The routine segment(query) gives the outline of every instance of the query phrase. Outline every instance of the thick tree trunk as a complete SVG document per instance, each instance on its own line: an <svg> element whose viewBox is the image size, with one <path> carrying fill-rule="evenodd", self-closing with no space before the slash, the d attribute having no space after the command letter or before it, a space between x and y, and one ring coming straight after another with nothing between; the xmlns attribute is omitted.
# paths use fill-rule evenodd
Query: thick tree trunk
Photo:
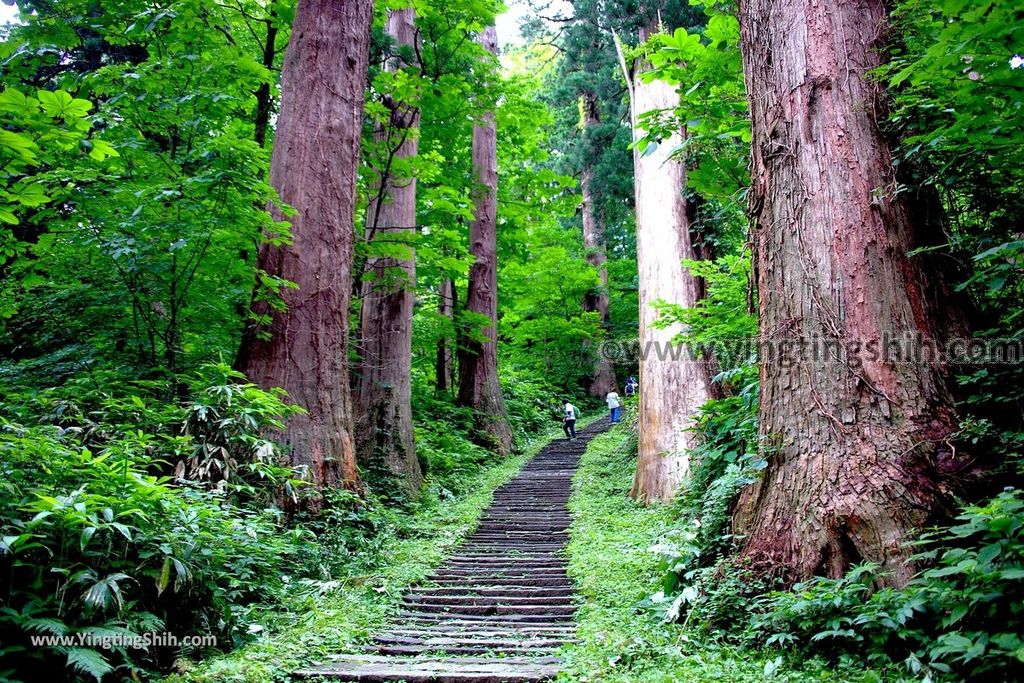
<svg viewBox="0 0 1024 683"><path fill-rule="evenodd" d="M470 227L470 252L475 259L470 269L466 310L488 317L489 326L477 332L487 338L486 343L470 338L460 347L459 356L460 381L458 403L474 409L479 437L502 456L514 450L513 436L508 422L498 375L497 352L497 154L495 116L490 111L472 129L472 162L476 183L474 193L475 215ZM496 28L489 26L480 34L480 42L491 54L497 54Z"/></svg>
<svg viewBox="0 0 1024 683"><path fill-rule="evenodd" d="M640 313L640 378L638 463L630 495L645 502L671 500L689 474L689 451L695 444L695 434L688 430L697 411L712 395L710 377L704 362L691 356L685 348L672 344L672 340L681 330L676 326L656 330L650 326L659 316L653 304L663 301L687 307L695 305L701 290L700 283L682 267L682 260L696 258L689 231L689 222L685 196L686 162L669 157L683 142L683 132L679 131L660 142L650 154L634 149L634 162ZM645 66L639 62L634 68L639 72L630 76L631 116L635 140L643 137L638 122L643 113L654 110L673 109L679 105L679 96L674 87L662 81L645 82L639 73Z"/></svg>
<svg viewBox="0 0 1024 683"><path fill-rule="evenodd" d="M355 191L367 70L372 1L351 0L341 3L324 0L300 0L282 72L282 95L269 179L283 202L298 212L290 218L293 242L287 246L263 245L259 255L259 267L268 274L295 282L299 287L282 292L287 310L271 312L272 322L266 335L255 338L247 355L246 375L262 387L284 387L291 400L307 409L308 414L292 417L279 438L290 451L292 464L306 466L310 478L318 487L359 486L352 436L352 404L349 390L347 337L354 227ZM277 221L287 219L275 206L272 210Z"/></svg>
<svg viewBox="0 0 1024 683"><path fill-rule="evenodd" d="M740 4L742 48L753 126L751 209L762 343L772 345L762 361L760 430L768 465L758 483L744 493L735 510L735 531L745 536L745 555L792 581L820 574L839 577L853 562L874 561L890 571L896 584L910 576L906 540L949 501L953 473L960 467L948 445L956 423L940 364L892 361L882 356L888 339L938 338L939 324L934 302L943 299L928 285L919 260L909 257L915 231L904 194L897 194L890 151L875 122L884 119L881 90L866 74L880 63L879 41L887 18L882 0L804 2L800 0L745 0ZM810 350L817 340L817 358Z"/></svg>
<svg viewBox="0 0 1024 683"><path fill-rule="evenodd" d="M411 405L411 358L415 271L415 257L412 244L416 223L416 178L397 178L392 171L382 178L376 202L370 207L367 233L372 255L374 241L407 243L410 253L409 258L369 257L366 266L367 278L363 281L360 323L360 375L355 396L355 428L357 456L367 471L394 481L408 497L415 498L423 479L416 453ZM418 150L418 109L401 102L393 102L388 128L380 135L395 150L394 159L414 157ZM414 8L389 10L386 30L398 46L411 46L416 41ZM384 66L395 71L403 66L397 58Z"/></svg>
<svg viewBox="0 0 1024 683"><path fill-rule="evenodd" d="M438 394L450 393L454 391L453 356L450 340L446 337L440 337L437 342L437 352L435 366L435 374L436 390ZM438 299L438 312L443 317L453 321L456 302L456 291L453 280L444 276L439 284Z"/></svg>
<svg viewBox="0 0 1024 683"><path fill-rule="evenodd" d="M582 200L583 242L588 263L597 270L600 278L600 290L590 294L584 300L584 310L599 313L602 327L607 329L609 321L608 274L606 263L606 249L605 226L596 208L593 190L593 170L588 160L583 167L581 181ZM598 352L589 389L591 395L602 399L617 386L613 362L603 354ZM598 125L599 121L598 101L596 95L588 92L584 94L584 127L585 131Z"/></svg>

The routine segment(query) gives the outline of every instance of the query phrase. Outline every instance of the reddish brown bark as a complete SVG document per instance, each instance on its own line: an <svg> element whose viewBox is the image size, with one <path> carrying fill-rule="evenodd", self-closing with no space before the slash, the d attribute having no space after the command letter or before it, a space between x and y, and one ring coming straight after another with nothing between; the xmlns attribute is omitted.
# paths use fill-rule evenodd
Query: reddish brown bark
<svg viewBox="0 0 1024 683"><path fill-rule="evenodd" d="M858 356L842 352L854 344L883 346L883 338L936 337L940 323L928 302L940 299L928 286L919 260L908 256L916 229L903 194L896 194L891 153L877 125L884 93L866 75L881 62L878 43L887 17L882 0L807 2L803 0L744 0L740 6L742 47L753 129L751 208L762 342L773 344L819 339L835 345L816 360L797 352L762 361L760 429L768 465L757 485L745 492L734 511L735 532L745 535L745 555L786 571L791 581L819 574L837 576L862 559L881 563L899 584L911 575L905 541L948 501L956 467L948 442L956 423L941 366Z"/></svg>
<svg viewBox="0 0 1024 683"><path fill-rule="evenodd" d="M355 428L357 456L367 471L391 480L406 496L415 498L423 479L416 453L411 404L411 367L412 323L416 264L412 243L416 224L416 177L402 178L386 170L368 212L367 238L372 255L374 243L405 244L409 250L409 258L371 256L367 261L363 284L360 323L360 373L355 394ZM392 151L394 159L414 157L418 150L419 110L403 102L390 102L391 116L377 137ZM416 39L414 9L389 10L386 30L398 47L413 45ZM396 70L403 66L399 58L388 60L385 69Z"/></svg>
<svg viewBox="0 0 1024 683"><path fill-rule="evenodd" d="M676 131L670 138L661 140L652 152L645 154L639 149L634 149L634 163L640 317L640 366L638 463L630 495L645 502L670 500L689 475L689 451L695 444L695 433L690 431L695 413L711 396L711 383L706 364L671 342L681 330L676 326L655 330L651 326L658 316L654 303L664 301L687 307L695 305L701 291L700 282L683 268L682 261L696 258L689 231L690 226L684 190L686 183L686 162L670 155L683 143L683 131ZM628 75L634 138L638 140L644 135L638 124L640 115L651 110L675 109L679 104L679 96L674 87L662 81L645 82L640 74L647 66L640 60ZM653 23L640 37L645 40L658 27Z"/></svg>
<svg viewBox="0 0 1024 683"><path fill-rule="evenodd" d="M487 112L472 128L472 162L476 183L474 190L475 215L470 227L470 252L475 259L470 269L466 310L487 316L490 324L472 337L483 336L488 340L483 342L468 337L459 349L459 404L473 408L478 434L487 445L502 455L511 453L514 448L513 436L508 422L498 375L497 352L497 151L494 112ZM489 26L479 35L482 46L492 54L497 54L497 40L494 26Z"/></svg>
<svg viewBox="0 0 1024 683"><path fill-rule="evenodd" d="M298 212L290 218L293 242L287 246L262 246L258 265L264 272L296 283L299 288L282 291L287 310L271 312L272 322L265 336L255 337L246 355L246 375L262 387L284 387L291 400L307 409L308 414L292 417L279 438L289 450L292 463L307 468L309 477L319 487L359 487L352 437L352 407L347 370L347 340L354 230L355 188L366 79L372 6L371 0L350 0L341 3L324 0L300 0L283 66L281 102L269 179L283 202ZM286 218L275 206L272 211L278 221Z"/></svg>
<svg viewBox="0 0 1024 683"><path fill-rule="evenodd" d="M584 164L581 177L583 242L588 263L598 272L600 280L600 289L586 296L583 303L585 311L595 312L599 314L602 327L607 329L609 321L608 278L606 263L605 226L596 207L592 186L593 182L593 170L589 162ZM589 394L602 399L617 386L614 365L605 355L598 353L589 388ZM592 129L600 123L597 97L594 93L584 93L584 130Z"/></svg>

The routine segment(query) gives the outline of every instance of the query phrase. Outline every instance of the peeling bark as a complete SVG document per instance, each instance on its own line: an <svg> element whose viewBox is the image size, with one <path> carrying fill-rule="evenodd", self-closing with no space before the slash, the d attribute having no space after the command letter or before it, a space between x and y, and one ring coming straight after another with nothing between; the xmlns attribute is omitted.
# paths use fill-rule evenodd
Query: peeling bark
<svg viewBox="0 0 1024 683"><path fill-rule="evenodd" d="M671 152L683 143L684 131L679 131L661 141L653 152L645 155L634 149L634 165L640 312L640 378L638 463L630 495L645 502L670 500L689 474L689 451L695 444L696 435L690 431L695 413L712 395L711 382L705 363L690 356L686 349L672 345L672 340L680 331L677 326L652 330L651 325L658 316L654 303L664 301L687 307L695 305L701 291L700 283L682 267L682 260L696 258L689 231L689 216L685 200L686 168L684 161L670 158ZM646 65L637 62L632 73L627 72L631 103L631 117L634 139L644 137L637 121L644 112L678 107L679 96L674 87L662 81L644 82L640 74ZM653 24L640 34L643 41L658 28Z"/></svg>
<svg viewBox="0 0 1024 683"><path fill-rule="evenodd" d="M470 252L475 260L470 269L466 309L487 316L491 324L480 332L489 340L484 342L468 339L459 349L460 381L458 403L474 409L478 434L486 444L502 455L511 453L514 448L513 438L507 417L498 375L497 351L497 155L495 117L493 112L488 112L472 128L472 164L476 181L474 192L475 215L470 227ZM480 41L484 48L493 54L497 54L496 28L489 26L481 32Z"/></svg>
<svg viewBox="0 0 1024 683"><path fill-rule="evenodd" d="M883 339L940 338L943 324L933 303L946 298L926 277L919 259L909 257L917 229L905 195L895 193L895 177L889 148L876 122L884 118L882 90L866 76L880 61L878 41L887 18L883 1L742 0L740 7L742 50L753 125L751 211L762 342L776 344L822 339L839 349L883 347ZM818 360L802 357L791 347L789 354L762 362L760 430L768 465L758 483L742 495L734 514L735 531L746 536L744 555L794 581L816 575L839 576L854 563L873 560L891 572L893 583L902 584L912 573L906 541L951 501L956 472L966 464L954 456L949 441L957 425L942 366L858 357L840 350Z"/></svg>
<svg viewBox="0 0 1024 683"><path fill-rule="evenodd" d="M370 276L363 279L359 349L361 360L355 400L355 427L357 456L367 471L391 480L410 498L415 498L424 478L416 454L411 402L412 324L416 267L412 243L416 224L416 178L397 178L392 171L381 178L376 200L369 209L368 240L371 244L375 241L407 244L410 251L408 258L370 256L364 270ZM419 110L402 102L392 102L390 121L378 136L393 148L395 159L414 157L418 151ZM411 45L416 41L414 8L389 10L386 30L398 46ZM396 57L384 67L393 71L403 67Z"/></svg>
<svg viewBox="0 0 1024 683"><path fill-rule="evenodd" d="M308 414L291 417L282 434L274 435L289 449L292 464L306 467L310 478L318 488L343 486L357 490L359 481L352 439L352 403L349 389L347 340L354 230L355 191L367 69L372 1L352 0L340 4L326 0L300 0L283 66L281 103L269 178L283 202L298 212L290 218L293 242L286 246L262 245L258 265L264 272L295 282L299 288L282 291L287 310L271 312L272 322L265 335L254 338L246 356L246 375L263 388L284 387L291 400L307 409ZM271 207L275 220L287 220L277 207Z"/></svg>
<svg viewBox="0 0 1024 683"><path fill-rule="evenodd" d="M607 267L605 226L595 207L595 200L592 188L593 178L593 170L590 163L585 163L581 176L583 240L587 261L598 272L600 280L600 289L586 296L583 303L585 311L599 313L602 326L606 330L609 322L608 277ZM599 353L596 360L588 392L594 396L602 399L616 387L615 369L611 360ZM584 129L596 127L600 122L597 96L592 93L584 93Z"/></svg>

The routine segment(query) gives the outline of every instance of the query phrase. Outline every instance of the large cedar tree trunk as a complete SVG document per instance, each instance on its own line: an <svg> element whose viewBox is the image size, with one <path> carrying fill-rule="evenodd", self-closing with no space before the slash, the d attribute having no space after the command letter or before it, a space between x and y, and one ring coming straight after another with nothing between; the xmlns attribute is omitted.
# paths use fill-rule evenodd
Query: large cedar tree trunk
<svg viewBox="0 0 1024 683"><path fill-rule="evenodd" d="M689 219L684 192L686 181L686 161L669 157L683 142L683 131L677 131L648 154L639 149L634 150L634 162L640 314L639 438L637 467L630 495L645 502L670 500L689 474L689 451L695 444L695 434L688 430L699 407L712 397L710 377L705 363L691 356L685 348L673 345L672 340L681 330L676 326L653 330L651 325L659 317L654 303L663 301L686 307L695 305L701 291L700 282L682 267L682 260L696 258L689 231ZM644 135L638 124L640 115L651 110L675 109L680 97L673 86L658 80L647 82L640 76L645 64L638 60L629 79L632 124L635 140ZM657 27L653 24L640 34L645 40Z"/></svg>
<svg viewBox="0 0 1024 683"><path fill-rule="evenodd" d="M415 271L415 257L412 244L416 223L416 178L397 178L392 171L382 177L376 201L372 202L368 214L368 243L378 242L407 244L410 252L409 258L370 256L366 265L367 276L363 281L360 323L360 371L356 394L355 429L357 455L368 471L393 479L408 497L415 498L423 478L416 454L411 406L411 358ZM418 149L418 109L401 102L392 102L390 119L380 136L394 151L394 159L414 157ZM387 32L399 47L412 45L416 41L414 8L390 10L387 22ZM402 65L397 57L384 66L390 70L400 69Z"/></svg>
<svg viewBox="0 0 1024 683"><path fill-rule="evenodd" d="M458 404L474 408L478 432L487 445L503 455L511 453L514 448L513 436L508 422L498 374L497 350L497 151L495 118L493 112L488 112L474 125L472 135L472 163L476 184L474 190L475 215L470 227L470 252L475 260L470 269L466 310L487 316L490 325L477 332L488 339L484 343L468 337L459 349L459 384ZM497 54L496 28L489 26L480 34L480 41L484 48L493 54Z"/></svg>
<svg viewBox="0 0 1024 683"><path fill-rule="evenodd" d="M607 329L609 321L608 276L607 266L605 227L602 217L596 207L594 193L592 188L594 171L588 158L584 165L581 178L582 206L583 242L588 263L597 270L600 278L600 289L586 297L584 303L584 310L599 313L602 327ZM617 386L613 362L600 352L596 359L589 389L591 395L602 399ZM587 91L584 95L584 132L591 131L600 123L597 96Z"/></svg>
<svg viewBox="0 0 1024 683"><path fill-rule="evenodd" d="M840 576L852 563L874 560L892 573L895 584L910 576L906 540L949 501L952 473L959 468L948 441L956 425L941 366L857 356L841 351L853 345L883 347L883 336L904 340L915 335L939 338L936 289L928 286L919 260L908 256L916 227L903 194L898 196L890 151L876 123L885 118L882 89L867 76L880 63L879 44L887 17L882 0L804 2L800 0L745 0L740 4L742 48L753 126L751 210L762 342L781 353L780 344L819 339L834 345L816 358L795 351L762 360L760 430L768 465L758 483L744 493L735 510L735 531L745 536L745 555L793 581L816 575Z"/></svg>
<svg viewBox="0 0 1024 683"><path fill-rule="evenodd" d="M269 176L282 201L297 211L290 218L293 242L286 246L263 245L259 255L259 268L273 276L296 282L299 288L282 290L286 310L271 312L272 320L266 336L254 336L246 356L245 372L250 379L264 388L284 387L291 400L307 409L308 414L292 417L279 438L290 450L292 464L308 467L309 476L318 487L359 487L352 433L352 412L347 363L347 340L354 230L355 190L366 81L372 4L371 0L300 0L283 66L281 103ZM272 209L276 220L287 220L277 207Z"/></svg>

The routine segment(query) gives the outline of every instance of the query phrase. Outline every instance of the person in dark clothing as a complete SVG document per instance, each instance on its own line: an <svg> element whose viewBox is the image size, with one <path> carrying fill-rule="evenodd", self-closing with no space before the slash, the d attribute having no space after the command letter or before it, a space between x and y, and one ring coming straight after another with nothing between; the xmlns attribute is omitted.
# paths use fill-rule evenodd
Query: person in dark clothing
<svg viewBox="0 0 1024 683"><path fill-rule="evenodd" d="M567 440L571 440L576 438L575 426L576 418L576 410L575 408L568 399L564 399L563 404L564 411L563 424L563 428Z"/></svg>

